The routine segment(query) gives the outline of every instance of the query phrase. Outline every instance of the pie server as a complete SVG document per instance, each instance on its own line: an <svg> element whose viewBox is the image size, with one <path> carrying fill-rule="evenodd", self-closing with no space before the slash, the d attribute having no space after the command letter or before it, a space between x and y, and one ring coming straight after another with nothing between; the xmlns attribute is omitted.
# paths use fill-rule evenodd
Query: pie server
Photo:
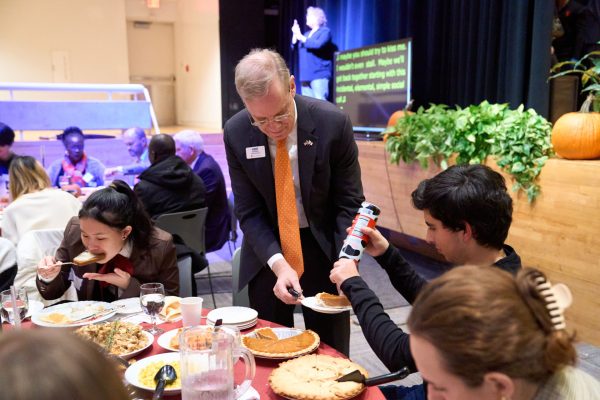
<svg viewBox="0 0 600 400"><path fill-rule="evenodd" d="M335 380L339 382L344 382L351 381L364 384L366 386L373 386L389 382L406 378L410 374L410 370L406 367L396 372L391 373L370 378L366 378L358 369Z"/></svg>

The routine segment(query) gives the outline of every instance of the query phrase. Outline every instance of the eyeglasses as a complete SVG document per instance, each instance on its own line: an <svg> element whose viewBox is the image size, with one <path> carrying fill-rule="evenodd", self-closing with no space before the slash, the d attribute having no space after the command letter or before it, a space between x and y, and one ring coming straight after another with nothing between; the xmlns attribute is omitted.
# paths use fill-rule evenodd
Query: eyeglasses
<svg viewBox="0 0 600 400"><path fill-rule="evenodd" d="M292 112L289 112L284 114L278 115L272 118L265 119L259 120L254 120L250 114L249 113L251 124L252 126L259 127L259 128L264 126L270 123L281 124L285 122L290 116Z"/></svg>

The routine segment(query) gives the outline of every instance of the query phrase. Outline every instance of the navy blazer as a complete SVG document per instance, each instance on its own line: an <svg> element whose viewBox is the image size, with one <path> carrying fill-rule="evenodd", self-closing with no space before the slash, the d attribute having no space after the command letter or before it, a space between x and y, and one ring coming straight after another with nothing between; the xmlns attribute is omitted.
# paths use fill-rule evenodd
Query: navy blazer
<svg viewBox="0 0 600 400"><path fill-rule="evenodd" d="M299 50L299 74L300 82L309 82L313 80L322 78L331 79L332 75L332 70L333 58L336 47L333 43L330 29L326 27L320 27L314 34L308 37L310 31L303 33L307 38L306 43L298 42Z"/></svg>
<svg viewBox="0 0 600 400"><path fill-rule="evenodd" d="M297 95L295 99L298 116L298 159L302 200L312 234L332 263L336 260L346 234L346 230L364 199L358 157L358 149L354 140L350 118L331 103ZM246 110L242 110L226 122L224 129L224 141L235 200L235 211L244 235L241 257L239 288L243 288L266 264L271 255L282 252L279 240L276 203L273 172L267 137L257 128L252 126ZM248 147L264 147L265 157L248 159L245 154Z"/></svg>
<svg viewBox="0 0 600 400"><path fill-rule="evenodd" d="M228 204L225 179L219 165L212 156L202 152L199 156L193 167L193 171L203 180L206 191L206 204L208 208L208 212L205 225L206 229L205 239L206 253L218 250L226 243L229 238L229 234L231 227L231 216Z"/></svg>

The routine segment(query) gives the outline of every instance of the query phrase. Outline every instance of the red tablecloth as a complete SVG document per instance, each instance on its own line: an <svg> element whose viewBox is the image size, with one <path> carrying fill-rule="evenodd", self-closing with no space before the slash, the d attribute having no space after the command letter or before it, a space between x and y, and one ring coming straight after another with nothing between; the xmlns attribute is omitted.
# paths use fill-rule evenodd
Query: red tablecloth
<svg viewBox="0 0 600 400"><path fill-rule="evenodd" d="M281 360L272 360L261 358L255 358L256 364L256 373L252 385L258 392L262 399L272 399L279 400L283 398L273 393L269 385L268 379L272 370L278 366ZM384 399L383 393L376 387L368 387L363 393L355 398L359 400L377 400ZM157 344L157 336L152 346L134 358L141 359L152 355L169 352ZM321 343L315 354L322 354L345 358L345 356L326 344ZM280 325L264 320L259 320L256 326L250 329L242 331L242 335L248 333L257 328L270 327L279 327ZM182 327L181 321L173 323L164 323L158 326L165 331ZM236 364L236 375L243 376L244 365L241 362ZM24 330L35 326L29 321L22 323ZM180 396L171 396L166 399L180 399ZM4 324L3 329L10 329L10 325ZM209 310L204 310L205 315Z"/></svg>

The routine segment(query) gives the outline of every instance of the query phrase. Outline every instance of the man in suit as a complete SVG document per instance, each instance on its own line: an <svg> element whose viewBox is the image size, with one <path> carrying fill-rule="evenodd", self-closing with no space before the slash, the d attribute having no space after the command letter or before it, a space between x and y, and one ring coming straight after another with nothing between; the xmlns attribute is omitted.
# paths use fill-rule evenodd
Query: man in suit
<svg viewBox="0 0 600 400"><path fill-rule="evenodd" d="M235 200L235 208L244 236L241 253L239 288L249 285L250 305L259 312L260 317L288 326L293 326L293 309L300 301L287 290L291 288L307 297L323 292L338 293L335 285L329 281L329 273L346 236L346 230L364 199L361 185L357 146L354 141L351 122L347 116L330 103L296 95L296 84L281 56L270 50L254 50L238 63L235 74L236 88L246 107L226 122L224 130L225 146ZM324 342L347 354L349 350L349 316L347 312L336 314L319 314L303 306L306 327L315 330ZM274 165L282 166L277 155L286 156L289 181L293 180L295 206L292 206L296 229L280 224L280 218L291 217L277 211L279 201L276 186L278 172ZM301 247L300 262L296 254L285 250L290 244L279 237L298 234Z"/></svg>
<svg viewBox="0 0 600 400"><path fill-rule="evenodd" d="M230 220L231 216L228 204L225 180L219 164L208 154L204 150L204 145L202 137L199 132L191 130L185 130L176 134L174 137L176 145L176 154L185 161L202 180L206 189L206 203L209 208L206 223L206 253L218 250L226 243L229 237L230 228L231 224Z"/></svg>

